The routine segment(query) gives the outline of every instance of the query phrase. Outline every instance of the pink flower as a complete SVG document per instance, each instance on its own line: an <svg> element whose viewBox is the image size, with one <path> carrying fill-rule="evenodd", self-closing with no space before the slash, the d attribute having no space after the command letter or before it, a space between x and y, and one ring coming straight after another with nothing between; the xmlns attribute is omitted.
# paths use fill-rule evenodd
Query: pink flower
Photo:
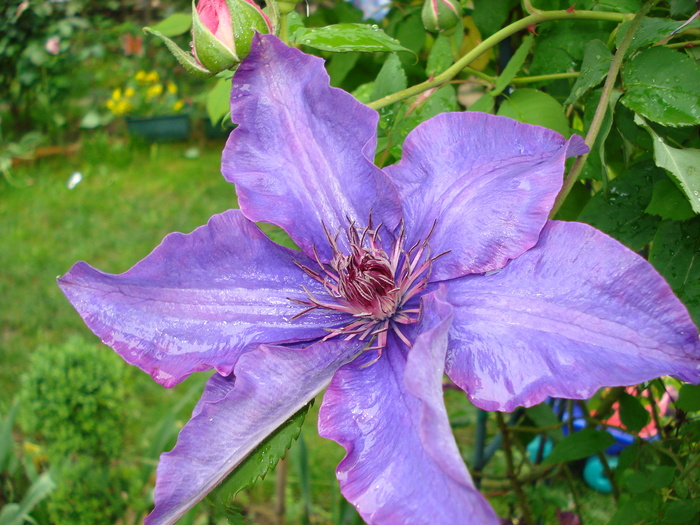
<svg viewBox="0 0 700 525"><path fill-rule="evenodd" d="M58 55L60 51L60 41L59 37L55 36L48 39L45 44L45 48L47 52L53 55Z"/></svg>

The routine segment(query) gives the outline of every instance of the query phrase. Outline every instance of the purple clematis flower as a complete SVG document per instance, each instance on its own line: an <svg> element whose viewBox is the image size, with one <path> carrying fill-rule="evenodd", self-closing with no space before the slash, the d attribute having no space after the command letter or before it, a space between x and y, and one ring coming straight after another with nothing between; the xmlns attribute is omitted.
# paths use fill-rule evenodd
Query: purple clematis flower
<svg viewBox="0 0 700 525"><path fill-rule="evenodd" d="M169 388L196 371L216 369L174 449L161 457L150 524L173 523L236 467L265 437L327 387L319 414L319 434L340 443L348 452L336 471L342 492L369 524L498 524L495 513L474 486L454 441L441 395L445 373L482 409L507 411L541 402L546 397L587 398L601 386L632 385L669 373L692 383L700 382L700 339L687 311L654 269L642 258L588 225L546 220L561 183L565 159L587 149L579 137L565 138L547 129L479 113L442 114L422 124L407 137L401 162L382 170L373 165L378 114L340 90L331 88L321 60L287 47L274 37L257 35L251 53L234 75L231 118L238 124L224 149L222 169L225 178L236 185L241 209L224 212L190 234L172 233L145 259L123 274L109 276L80 261L58 283L92 330L123 357ZM293 251L271 242L252 221L280 225L301 249Z"/></svg>

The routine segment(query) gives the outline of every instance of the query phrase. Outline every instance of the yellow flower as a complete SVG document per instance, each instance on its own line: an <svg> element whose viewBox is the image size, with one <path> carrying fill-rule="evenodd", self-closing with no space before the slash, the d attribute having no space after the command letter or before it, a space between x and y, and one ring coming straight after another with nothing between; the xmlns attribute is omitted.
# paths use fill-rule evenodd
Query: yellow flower
<svg viewBox="0 0 700 525"><path fill-rule="evenodd" d="M147 100L150 100L161 95L163 91L163 87L162 84L156 84L154 85L149 87L147 91Z"/></svg>
<svg viewBox="0 0 700 525"><path fill-rule="evenodd" d="M159 82L160 78L157 72L158 71L151 71L146 74L145 78L145 82L151 84L156 84Z"/></svg>
<svg viewBox="0 0 700 525"><path fill-rule="evenodd" d="M183 108L184 104L185 103L181 100L179 100L174 103L173 108L174 111L179 111Z"/></svg>
<svg viewBox="0 0 700 525"><path fill-rule="evenodd" d="M146 79L146 72L142 70L140 70L136 73L135 78L139 83L144 83Z"/></svg>
<svg viewBox="0 0 700 525"><path fill-rule="evenodd" d="M168 83L167 87L167 91L173 95L177 93L178 89L176 85L172 82L172 81Z"/></svg>
<svg viewBox="0 0 700 525"><path fill-rule="evenodd" d="M113 90L112 95L112 99L115 100L120 100L122 97L122 92L120 88L117 88Z"/></svg>
<svg viewBox="0 0 700 525"><path fill-rule="evenodd" d="M130 98L134 96L135 95L135 91L134 88L130 87L129 87L124 90L124 95L126 98Z"/></svg>

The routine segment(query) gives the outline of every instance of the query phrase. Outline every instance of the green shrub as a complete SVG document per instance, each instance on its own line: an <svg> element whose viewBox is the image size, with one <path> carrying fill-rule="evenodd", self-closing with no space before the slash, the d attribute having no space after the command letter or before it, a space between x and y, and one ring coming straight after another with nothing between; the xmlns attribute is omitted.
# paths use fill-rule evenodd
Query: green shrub
<svg viewBox="0 0 700 525"><path fill-rule="evenodd" d="M104 346L88 343L80 338L74 337L61 346L48 346L40 348L32 356L30 369L21 382L20 395L21 414L19 421L24 432L30 436L35 436L44 446L50 462L70 454L85 454L98 458L116 458L121 454L125 443L125 428L128 412L126 375L128 370L119 357Z"/></svg>

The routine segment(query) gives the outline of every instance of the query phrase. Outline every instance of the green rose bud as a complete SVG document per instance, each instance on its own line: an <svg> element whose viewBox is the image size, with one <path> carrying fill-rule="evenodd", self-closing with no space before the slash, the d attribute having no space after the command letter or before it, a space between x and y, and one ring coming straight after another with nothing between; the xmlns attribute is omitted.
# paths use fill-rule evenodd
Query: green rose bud
<svg viewBox="0 0 700 525"><path fill-rule="evenodd" d="M456 0L425 0L422 11L422 21L424 26L428 31L435 32L452 32L461 20L463 16L463 11L460 3Z"/></svg>

